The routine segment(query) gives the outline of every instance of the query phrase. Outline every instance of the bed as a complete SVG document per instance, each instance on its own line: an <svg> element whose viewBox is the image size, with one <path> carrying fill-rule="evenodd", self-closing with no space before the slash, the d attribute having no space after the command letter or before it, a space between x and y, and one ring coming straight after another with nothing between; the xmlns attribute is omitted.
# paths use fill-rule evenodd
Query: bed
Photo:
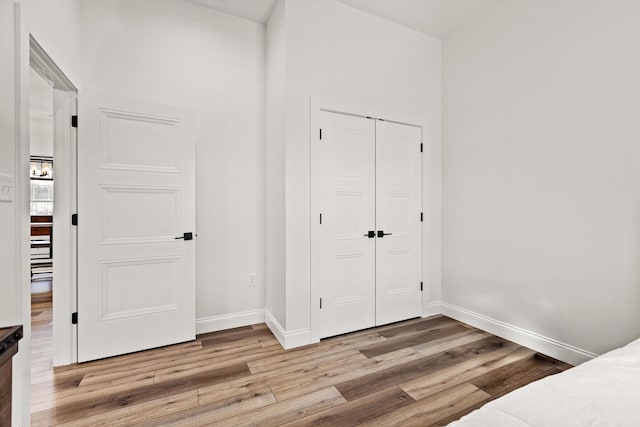
<svg viewBox="0 0 640 427"><path fill-rule="evenodd" d="M531 427L569 427L576 426L640 427L640 338L623 347L616 349L563 373L548 377L530 384L487 404L475 411L450 424L449 427Z"/></svg>

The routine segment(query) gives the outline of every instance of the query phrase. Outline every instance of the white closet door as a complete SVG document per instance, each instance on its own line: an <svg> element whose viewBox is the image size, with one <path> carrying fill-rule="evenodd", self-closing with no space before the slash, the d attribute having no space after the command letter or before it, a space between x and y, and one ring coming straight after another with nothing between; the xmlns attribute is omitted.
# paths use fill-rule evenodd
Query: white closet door
<svg viewBox="0 0 640 427"><path fill-rule="evenodd" d="M422 225L420 216L422 203L421 188L422 171L420 150L421 134L420 128L382 121L376 121L376 229L377 233L376 244L376 325L381 325L414 317L421 316L421 239Z"/></svg>
<svg viewBox="0 0 640 427"><path fill-rule="evenodd" d="M321 222L319 236L319 276L322 306L320 310L320 337L326 337L375 326L375 238L366 237L367 232L375 230L375 121L368 119L326 112L322 112L320 117L322 133L319 151L321 169L319 181Z"/></svg>
<svg viewBox="0 0 640 427"><path fill-rule="evenodd" d="M78 161L78 356L80 362L152 348L195 339L195 242L182 233L195 232L195 143L190 122L184 112L163 106L143 104L108 96L95 97L85 93L80 99Z"/></svg>

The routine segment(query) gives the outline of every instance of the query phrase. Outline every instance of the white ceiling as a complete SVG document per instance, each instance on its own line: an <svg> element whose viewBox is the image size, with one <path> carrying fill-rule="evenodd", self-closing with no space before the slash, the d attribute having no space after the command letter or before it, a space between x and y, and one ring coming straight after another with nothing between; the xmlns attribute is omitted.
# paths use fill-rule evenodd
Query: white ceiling
<svg viewBox="0 0 640 427"><path fill-rule="evenodd" d="M496 5L502 0L336 0L342 3L389 20L427 34L440 38L444 38L484 11ZM257 22L266 23L276 0L185 0L187 1Z"/></svg>
<svg viewBox="0 0 640 427"><path fill-rule="evenodd" d="M186 1L210 8L239 17L261 23L266 23L269 17L271 11L276 0L186 0Z"/></svg>
<svg viewBox="0 0 640 427"><path fill-rule="evenodd" d="M424 33L440 38L445 38L474 18L485 11L498 4L501 0L337 0L343 3Z"/></svg>

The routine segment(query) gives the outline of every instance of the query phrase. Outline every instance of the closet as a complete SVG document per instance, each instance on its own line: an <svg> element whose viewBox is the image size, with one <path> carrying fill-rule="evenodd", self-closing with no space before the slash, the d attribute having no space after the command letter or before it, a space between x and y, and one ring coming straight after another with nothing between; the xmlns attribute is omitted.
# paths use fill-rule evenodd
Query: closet
<svg viewBox="0 0 640 427"><path fill-rule="evenodd" d="M320 208L318 241L313 250L318 251L317 264L320 295L320 338L326 337L421 316L422 236L422 183L421 128L387 121L322 111L320 115L321 138L317 154L319 167L317 188Z"/></svg>

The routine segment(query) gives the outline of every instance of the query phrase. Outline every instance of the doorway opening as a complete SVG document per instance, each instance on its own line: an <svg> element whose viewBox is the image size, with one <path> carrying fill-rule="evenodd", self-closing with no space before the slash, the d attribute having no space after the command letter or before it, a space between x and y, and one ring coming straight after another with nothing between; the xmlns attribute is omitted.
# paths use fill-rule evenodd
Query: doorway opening
<svg viewBox="0 0 640 427"><path fill-rule="evenodd" d="M54 137L53 120L53 86L31 68L29 82L29 178L30 249L29 253L31 288L31 316L32 342L31 375L35 397L39 378L50 370L53 352L52 333L53 271L53 230L54 196L53 141Z"/></svg>
<svg viewBox="0 0 640 427"><path fill-rule="evenodd" d="M31 297L32 338L31 355L32 412L47 405L47 393L38 393L38 384L53 375L53 366L68 365L77 361L77 343L75 327L71 322L71 315L76 309L76 262L77 254L76 231L71 222L71 215L76 212L77 201L76 190L76 148L77 142L76 131L72 124L72 118L77 112L77 89L32 36L29 38L29 137L22 151L30 159L22 163L30 166L20 171L30 195L29 221L31 225L28 236L24 236L24 240L29 242L30 279L28 284Z"/></svg>
<svg viewBox="0 0 640 427"><path fill-rule="evenodd" d="M30 149L29 153L30 157L29 181L31 234L30 239L30 266L32 313L34 304L51 304L53 287L53 224L54 202L54 173L53 142L54 138L53 117L53 87L34 70L30 69L29 121Z"/></svg>

